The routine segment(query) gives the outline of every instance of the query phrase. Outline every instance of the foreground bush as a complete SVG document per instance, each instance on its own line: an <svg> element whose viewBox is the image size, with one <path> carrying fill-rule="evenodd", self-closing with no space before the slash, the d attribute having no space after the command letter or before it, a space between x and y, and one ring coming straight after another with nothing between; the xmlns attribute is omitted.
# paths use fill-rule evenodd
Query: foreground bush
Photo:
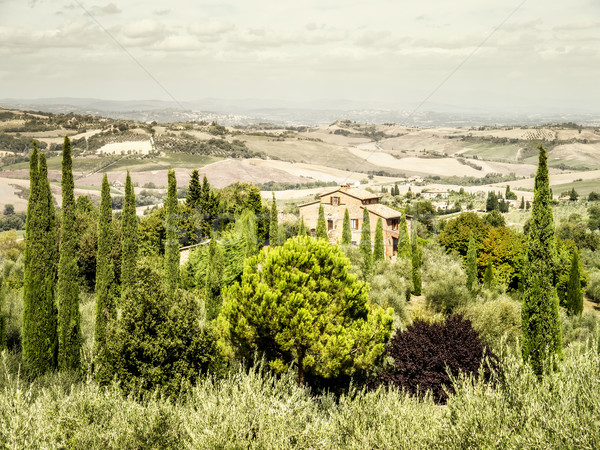
<svg viewBox="0 0 600 450"><path fill-rule="evenodd" d="M405 394L396 389L362 390L350 392L335 399L331 396L312 396L309 390L300 388L290 374L278 377L257 369L246 372L234 372L222 379L207 378L202 380L184 396L175 401L155 395L138 396L127 395L116 385L101 389L92 381L77 382L63 374L48 375L28 384L18 378L18 367L8 363L13 357L5 353L0 364L0 444L9 448L83 448L90 449L123 448L211 449L218 448L258 448L271 449L294 448L354 449L377 448L383 449L546 448L600 448L600 385L597 381L600 362L596 341L588 345L573 346L567 349L559 370L539 379L517 353L500 357L501 367L488 384L483 377L457 379L445 407L436 406L431 397L419 398Z"/></svg>
<svg viewBox="0 0 600 450"><path fill-rule="evenodd" d="M444 403L448 396L447 391L452 389L451 376L457 377L461 371L466 374L476 374L482 365L484 354L484 347L477 334L473 329L469 320L463 320L462 316L454 316L447 319L445 323L429 323L421 321L416 321L403 332L399 332L392 338L387 346L387 354L394 359L393 367L383 371L377 382L387 385L393 385L403 388L408 392L414 395L423 395L430 391L435 401ZM484 363L484 372L489 376L489 367Z"/></svg>

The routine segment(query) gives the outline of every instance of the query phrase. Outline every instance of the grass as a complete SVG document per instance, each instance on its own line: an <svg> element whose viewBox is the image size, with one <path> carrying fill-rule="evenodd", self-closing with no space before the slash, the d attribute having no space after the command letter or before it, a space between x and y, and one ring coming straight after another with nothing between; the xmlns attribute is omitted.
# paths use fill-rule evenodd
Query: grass
<svg viewBox="0 0 600 450"><path fill-rule="evenodd" d="M552 185L553 192L557 195L561 193L570 191L574 187L576 191L580 196L580 198L583 197L587 198L588 194L593 191L600 192L600 179L595 179L591 180L575 181L568 183Z"/></svg>
<svg viewBox="0 0 600 450"><path fill-rule="evenodd" d="M482 160L498 161L514 163L520 162L516 159L519 150L521 147L513 144L505 145L490 143L468 143L468 150L462 153L461 156L476 156Z"/></svg>

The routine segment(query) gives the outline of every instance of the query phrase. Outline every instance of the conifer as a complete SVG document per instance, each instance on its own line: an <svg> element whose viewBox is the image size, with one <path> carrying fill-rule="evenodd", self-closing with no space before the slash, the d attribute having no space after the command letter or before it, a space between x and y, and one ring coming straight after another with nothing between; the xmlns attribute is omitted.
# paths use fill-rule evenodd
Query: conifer
<svg viewBox="0 0 600 450"><path fill-rule="evenodd" d="M361 252L363 261L363 274L365 277L370 273L372 265L373 254L372 250L371 233L369 211L365 208L363 208L363 222L361 230L361 238L359 248Z"/></svg>
<svg viewBox="0 0 600 450"><path fill-rule="evenodd" d="M275 196L273 191L272 196L272 200L270 212L269 237L269 244L272 248L278 245L278 213L276 201Z"/></svg>
<svg viewBox="0 0 600 450"><path fill-rule="evenodd" d="M477 284L477 247L472 230L469 236L469 240L466 258L465 262L465 266L467 277L467 288L472 292L475 288Z"/></svg>
<svg viewBox="0 0 600 450"><path fill-rule="evenodd" d="M304 236L308 235L308 233L304 220L304 218L302 217L299 225L298 232L298 236Z"/></svg>
<svg viewBox="0 0 600 450"><path fill-rule="evenodd" d="M121 273L121 287L122 297L125 297L125 291L132 288L135 283L135 276L138 248L138 221L136 213L136 203L134 190L129 171L127 171L125 187L125 196L121 222L122 230L122 250Z"/></svg>
<svg viewBox="0 0 600 450"><path fill-rule="evenodd" d="M345 210L343 222L342 241L342 245L346 245L351 244L352 240L351 226L350 223L349 212L347 208Z"/></svg>
<svg viewBox="0 0 600 450"><path fill-rule="evenodd" d="M484 274L483 282L484 286L488 289L491 289L494 285L495 281L495 277L493 269L493 266L491 261L489 261L485 271Z"/></svg>
<svg viewBox="0 0 600 450"><path fill-rule="evenodd" d="M567 299L566 303L568 315L581 315L583 308L583 297L581 288L580 271L580 266L578 250L575 247L573 254L571 263L570 274L567 286Z"/></svg>
<svg viewBox="0 0 600 450"><path fill-rule="evenodd" d="M197 207L199 203L201 195L201 188L199 180L199 174L197 169L194 169L191 174L190 181L187 192L186 197L186 205L192 209Z"/></svg>
<svg viewBox="0 0 600 450"><path fill-rule="evenodd" d="M58 367L62 370L78 370L80 366L80 358L82 339L80 323L79 303L78 265L76 255L76 249L78 237L74 232L76 219L75 212L74 183L72 169L71 144L69 138L65 135L62 154L62 178L61 182L62 194L62 223L60 244L57 288L58 306L58 338L59 342Z"/></svg>
<svg viewBox="0 0 600 450"><path fill-rule="evenodd" d="M177 227L178 219L178 207L176 179L174 170L170 169L168 173L168 185L167 194L165 202L165 230L166 234L164 264L164 281L165 291L168 296L173 296L179 283L179 267L180 263L179 246Z"/></svg>
<svg viewBox="0 0 600 450"><path fill-rule="evenodd" d="M98 220L98 243L96 267L96 302L94 339L95 371L96 380L103 385L111 381L112 375L112 363L110 353L110 345L109 338L116 321L116 307L115 303L116 293L116 286L114 270L114 263L112 257L113 245L112 202L110 194L110 186L105 173L102 183L100 209Z"/></svg>
<svg viewBox="0 0 600 450"><path fill-rule="evenodd" d="M373 260L374 262L381 261L385 260L385 250L384 245L383 230L382 219L379 217L376 226L374 241Z"/></svg>
<svg viewBox="0 0 600 450"><path fill-rule="evenodd" d="M546 150L540 145L539 150L539 162L535 180L533 208L528 235L528 246L525 267L525 279L524 300L522 310L522 326L523 336L522 355L525 361L529 361L537 374L541 375L543 371L545 362L551 356L562 357L562 341L559 311L558 298L554 282L554 261L556 253L556 247L553 217L550 192Z"/></svg>
<svg viewBox="0 0 600 450"><path fill-rule="evenodd" d="M327 229L325 220L324 209L322 204L321 203L319 207L318 218L316 228L316 238L319 239L327 239Z"/></svg>
<svg viewBox="0 0 600 450"><path fill-rule="evenodd" d="M30 163L31 172L30 177L31 185L28 209L24 275L23 301L24 305L23 316L23 359L26 368L36 375L57 368L58 341L57 326L57 311L54 298L57 270L57 247L56 220L53 200L47 175L46 157L42 152L38 155L35 143Z"/></svg>
<svg viewBox="0 0 600 450"><path fill-rule="evenodd" d="M213 235L210 242L208 252L208 260L205 284L205 299L206 321L214 320L218 315L221 307L222 301L223 275L225 268L223 250L218 244Z"/></svg>
<svg viewBox="0 0 600 450"><path fill-rule="evenodd" d="M411 236L411 256L412 280L413 288L412 293L417 296L421 295L422 289L421 266L422 260L421 249L418 245L417 230L417 224L415 221L413 224Z"/></svg>

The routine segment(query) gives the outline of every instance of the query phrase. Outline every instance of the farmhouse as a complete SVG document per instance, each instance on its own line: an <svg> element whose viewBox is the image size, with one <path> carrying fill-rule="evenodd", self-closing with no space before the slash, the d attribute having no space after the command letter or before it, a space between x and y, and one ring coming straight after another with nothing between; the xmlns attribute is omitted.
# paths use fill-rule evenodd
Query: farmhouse
<svg viewBox="0 0 600 450"><path fill-rule="evenodd" d="M421 196L426 199L430 200L438 197L438 196L442 198L448 198L449 194L450 193L446 190L438 189L426 189L421 191Z"/></svg>
<svg viewBox="0 0 600 450"><path fill-rule="evenodd" d="M371 241L373 241L378 218L382 218L385 252L386 258L390 259L396 256L398 248L398 235L401 213L378 202L381 196L359 188L343 185L335 189L319 195L319 199L299 206L301 217L311 232L315 233L318 217L319 207L323 205L328 235L330 242L341 242L345 210L348 208L352 235L352 244L359 245L363 218L363 210L366 209L369 213L371 232ZM411 223L407 215L407 225L410 234Z"/></svg>

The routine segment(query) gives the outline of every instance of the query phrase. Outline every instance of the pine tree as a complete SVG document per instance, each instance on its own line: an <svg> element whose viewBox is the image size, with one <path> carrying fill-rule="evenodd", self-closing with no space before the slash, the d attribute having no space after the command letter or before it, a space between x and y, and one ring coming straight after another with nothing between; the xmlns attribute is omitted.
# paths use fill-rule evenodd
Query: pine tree
<svg viewBox="0 0 600 450"><path fill-rule="evenodd" d="M421 249L418 245L417 230L417 224L415 221L413 224L411 236L411 258L412 280L413 287L412 292L413 294L418 296L421 295L422 289L421 266L422 260Z"/></svg>
<svg viewBox="0 0 600 450"><path fill-rule="evenodd" d="M350 223L349 212L347 208L345 210L343 222L342 241L342 245L346 245L351 244L352 240L351 226Z"/></svg>
<svg viewBox="0 0 600 450"><path fill-rule="evenodd" d="M359 246L362 255L363 263L363 273L365 277L369 275L371 271L373 255L371 237L370 218L368 210L365 208L363 208L363 222L361 232L361 238Z"/></svg>
<svg viewBox="0 0 600 450"><path fill-rule="evenodd" d="M122 297L125 297L125 291L132 288L135 283L135 274L138 250L138 222L136 212L135 194L129 171L127 171L125 187L125 196L121 222L122 228L122 250L121 273L121 287Z"/></svg>
<svg viewBox="0 0 600 450"><path fill-rule="evenodd" d="M373 262L381 261L385 260L385 250L384 246L383 229L382 220L383 219L379 218L376 225L374 248L373 253Z"/></svg>
<svg viewBox="0 0 600 450"><path fill-rule="evenodd" d="M273 191L272 196L272 200L270 212L269 237L269 244L272 248L278 245L278 213L276 201L275 196Z"/></svg>
<svg viewBox="0 0 600 450"><path fill-rule="evenodd" d="M74 232L76 219L75 212L74 183L72 169L71 146L69 138L65 136L62 154L62 178L61 182L62 194L62 223L60 244L57 288L58 306L58 337L59 343L58 366L60 370L78 370L80 366L80 356L82 344L82 339L80 323L79 302L78 266L76 252L78 237Z"/></svg>
<svg viewBox="0 0 600 450"><path fill-rule="evenodd" d="M116 323L116 307L115 303L116 293L116 287L114 271L114 263L112 258L113 244L112 203L107 175L104 174L102 184L100 209L98 221L98 244L96 268L96 300L94 346L96 380L103 385L111 381L112 375L112 361L110 353L110 335Z"/></svg>
<svg viewBox="0 0 600 450"><path fill-rule="evenodd" d="M567 312L571 315L581 315L583 310L583 297L581 288L580 271L580 266L578 250L575 247L573 254L571 263L570 274L567 286Z"/></svg>
<svg viewBox="0 0 600 450"><path fill-rule="evenodd" d="M316 238L321 239L327 239L327 231L324 213L324 209L322 204L321 203L319 207L318 218L316 228Z"/></svg>
<svg viewBox="0 0 600 450"><path fill-rule="evenodd" d="M465 263L465 267L467 275L467 288L472 292L474 291L477 285L477 246L474 238L472 230L469 236L469 240L467 253Z"/></svg>
<svg viewBox="0 0 600 450"><path fill-rule="evenodd" d="M54 297L57 272L56 262L57 258L56 220L53 200L47 175L46 157L43 153L38 154L35 143L30 162L30 193L28 209L24 275L23 302L23 359L26 368L34 374L41 374L57 367L58 342L57 325L57 311Z"/></svg>
<svg viewBox="0 0 600 450"><path fill-rule="evenodd" d="M196 208L199 204L201 196L201 188L199 180L199 174L197 169L194 169L191 174L190 181L187 192L186 197L186 206L192 208Z"/></svg>
<svg viewBox="0 0 600 450"><path fill-rule="evenodd" d="M545 362L551 356L562 357L562 341L559 311L558 298L554 282L554 261L556 253L553 214L552 213L546 150L540 145L539 150L539 162L535 180L533 208L528 235L528 246L525 267L525 279L524 300L522 310L522 324L523 336L522 355L525 361L529 361L537 374L542 375Z"/></svg>
<svg viewBox="0 0 600 450"><path fill-rule="evenodd" d="M210 242L208 252L208 260L205 284L204 288L205 292L205 299L206 321L214 320L218 316L222 302L223 274L225 268L224 263L224 257L222 248L218 244L216 239L213 235Z"/></svg>
<svg viewBox="0 0 600 450"><path fill-rule="evenodd" d="M176 179L174 170L170 169L168 173L168 185L167 194L165 202L165 228L166 234L164 264L164 285L166 294L170 297L174 295L179 283L179 267L180 263L179 246L177 225L178 221L178 207Z"/></svg>

